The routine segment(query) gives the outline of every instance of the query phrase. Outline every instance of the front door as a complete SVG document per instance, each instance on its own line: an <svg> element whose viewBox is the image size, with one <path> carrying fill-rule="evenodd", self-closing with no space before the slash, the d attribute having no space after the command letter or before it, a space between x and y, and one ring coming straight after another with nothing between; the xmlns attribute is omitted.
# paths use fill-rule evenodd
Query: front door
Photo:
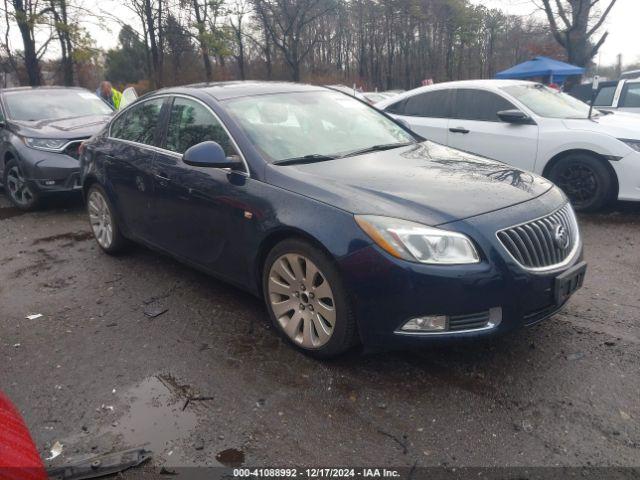
<svg viewBox="0 0 640 480"><path fill-rule="evenodd" d="M247 181L247 173L215 168L205 168L186 165L182 160L182 155L189 147L208 140L217 141L229 156L237 156L238 152L221 123L209 108L195 99L175 96L171 105L164 143L154 162L154 201L148 214L158 246L209 270L225 275L234 269L233 262L240 262L239 254L245 220L245 213L249 208L243 200ZM240 266L236 263L235 270Z"/></svg>

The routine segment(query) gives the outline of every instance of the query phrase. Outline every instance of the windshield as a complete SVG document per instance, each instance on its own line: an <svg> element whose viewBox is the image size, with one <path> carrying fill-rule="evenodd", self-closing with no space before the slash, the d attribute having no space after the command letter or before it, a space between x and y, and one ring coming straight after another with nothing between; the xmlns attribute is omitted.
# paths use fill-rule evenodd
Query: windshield
<svg viewBox="0 0 640 480"><path fill-rule="evenodd" d="M332 157L377 146L412 143L416 140L398 125L373 109L346 95L337 92L321 91L319 92L287 93L240 98L227 101L228 110L260 152L271 162L310 156L328 156Z"/></svg>
<svg viewBox="0 0 640 480"><path fill-rule="evenodd" d="M534 84L530 85L519 85L502 87L503 90L514 97L538 115L543 117L567 119L583 118L587 118L589 114L589 106L581 101L566 94L552 90L540 84Z"/></svg>
<svg viewBox="0 0 640 480"><path fill-rule="evenodd" d="M62 89L48 89L44 90L32 90L9 92L5 93L5 103L9 119L20 121L36 121L95 115L107 115L112 113L112 109L91 92L73 89L66 90Z"/></svg>

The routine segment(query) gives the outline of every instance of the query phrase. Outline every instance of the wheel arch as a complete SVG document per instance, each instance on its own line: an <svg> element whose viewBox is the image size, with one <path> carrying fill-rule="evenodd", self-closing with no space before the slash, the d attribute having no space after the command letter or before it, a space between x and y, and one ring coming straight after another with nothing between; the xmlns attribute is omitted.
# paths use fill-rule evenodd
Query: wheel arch
<svg viewBox="0 0 640 480"><path fill-rule="evenodd" d="M604 156L592 150L575 148L558 153L547 162L543 170L542 175L546 178L548 178L549 173L556 164L563 159L571 155L576 154L588 155L602 163L608 171L613 181L613 191L611 192L611 196L614 200L618 197L619 189L619 183L617 175L609 160Z"/></svg>
<svg viewBox="0 0 640 480"><path fill-rule="evenodd" d="M99 182L96 176L92 174L87 176L86 176L83 181L82 190L84 200L86 201L88 191L92 185Z"/></svg>

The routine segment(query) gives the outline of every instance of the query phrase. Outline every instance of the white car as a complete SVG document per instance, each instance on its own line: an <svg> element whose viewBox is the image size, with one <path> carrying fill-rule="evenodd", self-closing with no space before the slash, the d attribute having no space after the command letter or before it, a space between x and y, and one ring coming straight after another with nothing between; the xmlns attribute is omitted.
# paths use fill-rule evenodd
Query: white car
<svg viewBox="0 0 640 480"><path fill-rule="evenodd" d="M501 161L545 176L562 188L578 210L596 210L612 199L640 201L640 116L627 113L593 111L590 119L588 105L566 94L557 92L537 83L511 80L475 80L445 83L417 88L378 103L376 107L409 125L416 132L429 140L455 148Z"/></svg>

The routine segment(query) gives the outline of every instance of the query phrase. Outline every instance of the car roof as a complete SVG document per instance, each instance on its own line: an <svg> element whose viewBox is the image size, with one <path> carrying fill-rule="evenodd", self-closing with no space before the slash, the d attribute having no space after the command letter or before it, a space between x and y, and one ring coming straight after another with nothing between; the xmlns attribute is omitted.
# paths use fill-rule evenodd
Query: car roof
<svg viewBox="0 0 640 480"><path fill-rule="evenodd" d="M86 90L85 88L79 87L54 86L39 86L35 87L29 86L23 86L21 87L16 87L4 88L0 89L0 93L23 92L29 91L46 90Z"/></svg>
<svg viewBox="0 0 640 480"><path fill-rule="evenodd" d="M225 82L202 83L164 89L154 93L193 93L194 90L198 90L207 94L218 100L225 100L233 98L268 94L298 92L317 91L327 90L320 86L287 82L251 81L231 81Z"/></svg>
<svg viewBox="0 0 640 480"><path fill-rule="evenodd" d="M389 98L377 103L376 106L382 108L407 98L425 92L453 88L476 88L490 90L495 90L501 87L520 85L532 85L538 83L524 80L487 79L485 80L468 80L444 82L426 86L422 86L399 94L393 97Z"/></svg>

